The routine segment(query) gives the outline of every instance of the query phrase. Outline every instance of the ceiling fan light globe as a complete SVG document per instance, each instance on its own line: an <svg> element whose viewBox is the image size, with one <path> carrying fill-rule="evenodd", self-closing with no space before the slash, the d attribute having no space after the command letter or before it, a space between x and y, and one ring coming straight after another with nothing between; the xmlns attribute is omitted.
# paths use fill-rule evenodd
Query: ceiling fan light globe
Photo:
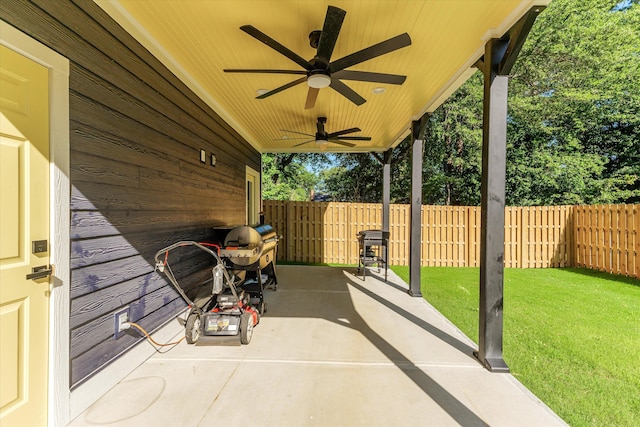
<svg viewBox="0 0 640 427"><path fill-rule="evenodd" d="M331 83L331 76L324 74L311 74L307 79L307 83L309 87L319 89L329 86Z"/></svg>
<svg viewBox="0 0 640 427"><path fill-rule="evenodd" d="M326 146L328 143L328 141L323 139L316 139L315 142L316 144L321 146L324 145Z"/></svg>

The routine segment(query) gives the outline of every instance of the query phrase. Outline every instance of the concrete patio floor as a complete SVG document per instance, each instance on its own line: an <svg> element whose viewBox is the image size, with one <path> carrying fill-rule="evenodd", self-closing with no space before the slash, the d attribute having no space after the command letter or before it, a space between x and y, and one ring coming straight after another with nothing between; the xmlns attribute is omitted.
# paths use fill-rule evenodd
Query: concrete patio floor
<svg viewBox="0 0 640 427"><path fill-rule="evenodd" d="M364 281L350 268L299 266L278 266L278 291L267 291L268 311L256 327L250 344L242 346L191 346L183 342L166 352L154 355L72 422L69 426L297 426L450 426L558 426L566 424L510 374L494 374L484 369L472 355L476 345L423 299L408 296L407 285L390 270L388 282L372 268Z"/></svg>

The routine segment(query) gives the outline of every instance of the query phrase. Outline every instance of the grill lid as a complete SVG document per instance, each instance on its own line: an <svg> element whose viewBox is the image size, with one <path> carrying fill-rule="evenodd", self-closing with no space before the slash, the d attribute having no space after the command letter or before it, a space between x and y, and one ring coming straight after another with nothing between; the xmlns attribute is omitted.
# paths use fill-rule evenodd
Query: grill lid
<svg viewBox="0 0 640 427"><path fill-rule="evenodd" d="M221 250L221 256L227 258L237 265L248 265L252 264L269 252L275 249L277 245L278 237L273 229L270 225L265 224L252 227L246 226L237 227L231 230L224 239L224 246Z"/></svg>

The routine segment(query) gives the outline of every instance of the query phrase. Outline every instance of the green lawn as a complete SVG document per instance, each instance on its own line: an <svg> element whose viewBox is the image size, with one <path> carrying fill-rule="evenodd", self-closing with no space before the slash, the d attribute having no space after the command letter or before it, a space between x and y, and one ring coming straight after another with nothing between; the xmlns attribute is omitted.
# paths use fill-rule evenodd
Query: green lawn
<svg viewBox="0 0 640 427"><path fill-rule="evenodd" d="M504 310L504 357L513 375L572 426L640 426L640 281L584 269L506 269L504 276L505 293ZM478 331L478 296L479 268L423 267L421 273L422 293L428 301L477 343ZM408 267L393 267L393 271L408 282Z"/></svg>

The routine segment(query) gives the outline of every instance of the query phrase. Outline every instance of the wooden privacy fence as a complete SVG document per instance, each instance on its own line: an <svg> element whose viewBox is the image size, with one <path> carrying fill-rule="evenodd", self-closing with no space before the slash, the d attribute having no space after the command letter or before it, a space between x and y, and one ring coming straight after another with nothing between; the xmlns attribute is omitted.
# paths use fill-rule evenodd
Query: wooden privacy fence
<svg viewBox="0 0 640 427"><path fill-rule="evenodd" d="M640 205L630 205L574 206L575 233L575 266L585 267L640 278Z"/></svg>
<svg viewBox="0 0 640 427"><path fill-rule="evenodd" d="M505 207L505 267L526 268L568 267L575 266L591 268L640 278L640 213L637 205L604 205L592 206ZM283 238L279 247L278 260L318 263L354 264L358 262L357 232L368 229L381 229L383 207L379 204L320 202L264 201L265 221L273 226ZM450 206L422 206L422 266L479 266L481 226L480 207ZM409 243L410 205L390 205L390 222L389 263L395 265L409 265Z"/></svg>

